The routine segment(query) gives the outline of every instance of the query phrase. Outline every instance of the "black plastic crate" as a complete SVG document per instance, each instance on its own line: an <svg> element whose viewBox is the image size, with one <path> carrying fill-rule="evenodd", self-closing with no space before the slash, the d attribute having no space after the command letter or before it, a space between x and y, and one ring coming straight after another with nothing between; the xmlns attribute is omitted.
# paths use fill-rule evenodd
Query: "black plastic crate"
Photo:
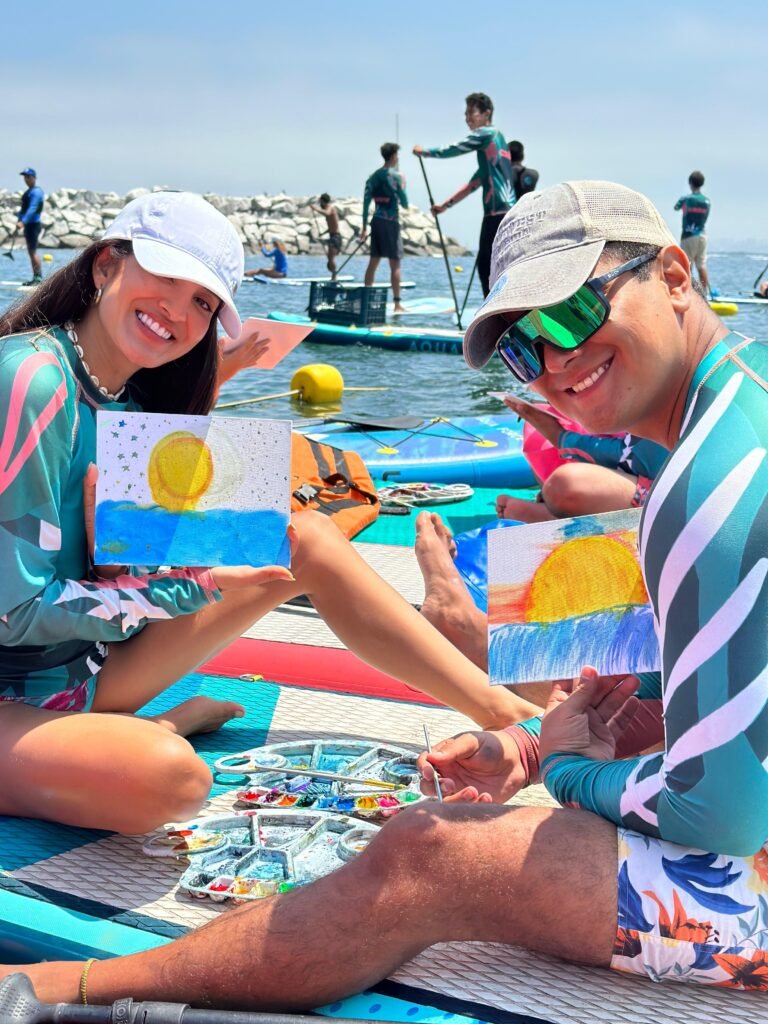
<svg viewBox="0 0 768 1024"><path fill-rule="evenodd" d="M387 286L372 286L354 285L332 282L312 282L310 287L309 314L310 318L319 322L347 325L358 325L365 326L385 323L386 319Z"/></svg>

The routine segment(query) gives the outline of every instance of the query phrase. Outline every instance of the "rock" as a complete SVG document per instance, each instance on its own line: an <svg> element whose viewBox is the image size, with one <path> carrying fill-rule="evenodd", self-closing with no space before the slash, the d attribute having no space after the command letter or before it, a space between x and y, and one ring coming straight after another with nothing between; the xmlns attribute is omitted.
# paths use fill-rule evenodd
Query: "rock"
<svg viewBox="0 0 768 1024"><path fill-rule="evenodd" d="M124 205L133 200L141 196L149 194L150 190L148 188L138 187L127 192L123 198Z"/></svg>
<svg viewBox="0 0 768 1024"><path fill-rule="evenodd" d="M225 196L210 194L205 197L231 220L244 244L257 251L275 235L281 238L289 253L324 253L327 242L325 218L309 209L315 197L281 195ZM81 247L100 237L105 227L111 223L126 203L151 191L144 187L134 188L121 197L116 193L66 187L47 195L43 216L44 247ZM433 218L427 212L411 207L402 213L402 227L405 250L410 255L440 254L439 241ZM340 197L334 199L340 222L340 232L347 251L355 246L362 222L362 201L360 197ZM7 244L14 231L22 192L0 189L0 237ZM451 254L466 255L467 251L452 239L446 238ZM154 186L153 191L164 187Z"/></svg>

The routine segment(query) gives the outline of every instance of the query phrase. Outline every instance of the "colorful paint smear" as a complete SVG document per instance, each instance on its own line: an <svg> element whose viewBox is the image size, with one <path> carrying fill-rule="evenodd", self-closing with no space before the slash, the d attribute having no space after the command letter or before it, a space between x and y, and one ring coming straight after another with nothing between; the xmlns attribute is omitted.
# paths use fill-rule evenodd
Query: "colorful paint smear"
<svg viewBox="0 0 768 1024"><path fill-rule="evenodd" d="M593 665L602 675L658 670L660 661L653 617L638 560L637 539L640 509L491 531L488 536L489 624L489 670L491 682L499 685L575 677L584 665Z"/></svg>
<svg viewBox="0 0 768 1024"><path fill-rule="evenodd" d="M95 523L95 563L155 566L289 565L289 550L286 531L289 519L290 423L230 417L101 412L97 414L97 462L99 469Z"/></svg>

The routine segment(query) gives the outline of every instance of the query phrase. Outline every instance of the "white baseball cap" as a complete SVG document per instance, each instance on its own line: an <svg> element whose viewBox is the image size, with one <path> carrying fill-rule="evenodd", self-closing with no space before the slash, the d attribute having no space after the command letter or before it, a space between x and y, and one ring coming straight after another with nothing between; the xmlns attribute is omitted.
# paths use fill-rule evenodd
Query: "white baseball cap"
<svg viewBox="0 0 768 1024"><path fill-rule="evenodd" d="M223 302L218 311L218 318L229 337L237 338L241 332L241 321L234 300L244 269L244 251L236 230L227 218L199 195L188 192L154 192L132 200L121 211L103 235L103 239L122 239L131 241L134 256L141 267L149 273L194 282L213 292Z"/></svg>
<svg viewBox="0 0 768 1024"><path fill-rule="evenodd" d="M493 245L489 295L477 311L465 334L463 347L466 362L477 370L489 361L499 340L509 328L509 320L502 314L544 308L568 299L589 279L607 242L631 242L663 247L676 243L669 229L651 201L641 194L622 185L601 181L570 181L524 195L505 216L497 232Z"/></svg>

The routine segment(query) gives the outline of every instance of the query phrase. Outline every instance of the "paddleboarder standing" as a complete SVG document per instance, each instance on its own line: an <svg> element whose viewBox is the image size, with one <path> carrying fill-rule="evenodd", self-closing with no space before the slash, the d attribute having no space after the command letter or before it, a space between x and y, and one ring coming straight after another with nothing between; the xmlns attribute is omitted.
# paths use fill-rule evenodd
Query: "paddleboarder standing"
<svg viewBox="0 0 768 1024"><path fill-rule="evenodd" d="M327 268L330 272L333 280L337 274L336 257L341 251L343 246L342 238L339 229L339 216L329 194L325 192L319 196L319 208L310 203L313 212L322 214L326 220L328 234L327 247Z"/></svg>
<svg viewBox="0 0 768 1024"><path fill-rule="evenodd" d="M484 295L488 295L492 246L495 235L503 217L514 204L515 198L512 186L512 172L509 154L504 136L492 123L494 108L489 96L481 91L466 96L465 120L470 131L465 138L454 144L442 147L430 147L414 146L413 153L419 157L450 158L476 151L478 169L468 182L443 203L433 205L432 212L438 215L462 200L481 186L484 212L478 248L477 269Z"/></svg>
<svg viewBox="0 0 768 1024"><path fill-rule="evenodd" d="M32 268L32 279L23 283L27 286L36 285L42 281L42 267L40 258L37 253L38 241L42 229L41 220L41 215L44 202L44 193L41 187L36 184L37 174L33 167L27 167L20 172L27 187L21 198L21 205L17 219L17 225L16 230L23 232Z"/></svg>
<svg viewBox="0 0 768 1024"><path fill-rule="evenodd" d="M703 288L709 295L709 279L706 261L707 242L705 228L711 205L710 200L700 191L706 179L701 171L693 171L688 178L691 193L682 197L676 202L674 210L682 210L682 224L681 247L688 258L692 268L696 268Z"/></svg>
<svg viewBox="0 0 768 1024"><path fill-rule="evenodd" d="M370 257L364 280L366 288L373 285L377 268L382 257L389 259L395 313L405 312L400 300L401 263L403 250L399 218L399 208L408 208L408 200L405 188L405 177L398 171L399 147L397 143L385 142L380 149L384 164L367 179L364 194L360 241L364 241L367 235L368 213L372 200L375 206L371 222L371 234Z"/></svg>

